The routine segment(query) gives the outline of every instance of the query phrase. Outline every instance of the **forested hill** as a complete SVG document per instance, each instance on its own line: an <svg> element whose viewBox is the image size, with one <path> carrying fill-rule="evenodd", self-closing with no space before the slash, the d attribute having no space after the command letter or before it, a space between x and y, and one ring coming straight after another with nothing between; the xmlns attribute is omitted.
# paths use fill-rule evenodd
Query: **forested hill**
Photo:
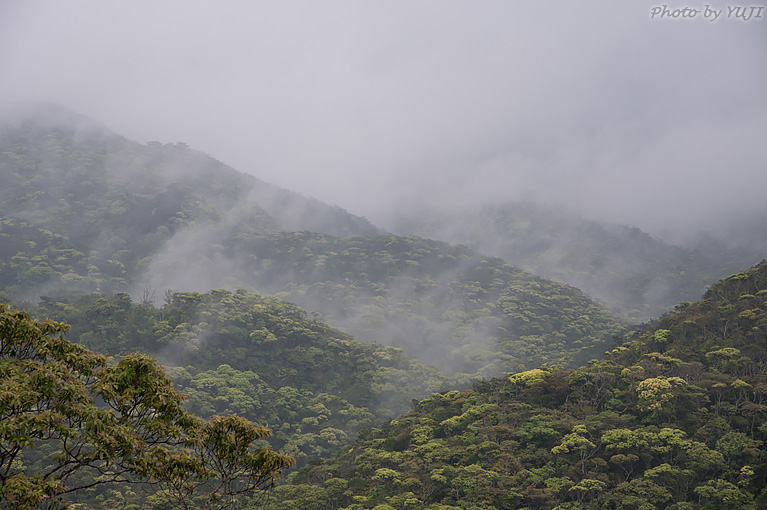
<svg viewBox="0 0 767 510"><path fill-rule="evenodd" d="M75 299L56 300L45 297L33 311L37 315L67 322L72 327L66 338L98 352L117 357L136 351L150 354L167 367L176 385L189 396L187 408L204 417L234 413L260 423L268 423L275 433L272 444L281 451L291 454L302 464L308 459L337 453L362 429L409 410L413 398L444 389L448 379L437 371L412 360L399 349L356 341L348 335L313 319L303 310L291 303L253 293L216 290L205 293L178 293L167 297L167 303L161 309L146 303L133 303L127 294L82 296Z"/></svg>
<svg viewBox="0 0 767 510"><path fill-rule="evenodd" d="M42 295L54 298L92 292L126 292L159 298L167 291L249 290L288 299L362 341L402 347L407 354L452 376L483 377L549 364L576 366L605 351L625 324L576 289L540 278L464 247L417 238L387 235L360 217L273 187L232 169L182 144L134 143L67 111L48 106L0 131L0 232L0 285L9 298L35 300Z"/></svg>
<svg viewBox="0 0 767 510"><path fill-rule="evenodd" d="M425 207L415 212L402 210L392 222L391 229L398 234L409 234L463 244L485 253L500 257L509 263L545 277L572 285L599 299L635 322L657 317L682 301L697 300L712 282L756 263L767 255L767 233L764 222L739 221L736 228L728 228L732 246L727 247L710 235L693 248L672 245L652 237L638 228L589 220L574 213L551 206L519 202L440 210Z"/></svg>
<svg viewBox="0 0 767 510"><path fill-rule="evenodd" d="M435 394L419 403L415 411L361 437L352 449L335 458L292 475L288 484L276 489L268 510L306 509L411 508L440 509L594 508L604 509L757 509L767 505L767 261L714 285L698 303L681 303L675 311L636 332L628 342L579 370L536 369L476 384L472 391Z"/></svg>
<svg viewBox="0 0 767 510"><path fill-rule="evenodd" d="M754 508L767 506L767 335L767 262L714 285L697 304L685 303L625 341L626 323L574 287L558 284L461 245L387 233L346 211L267 185L182 144L134 143L59 107L44 106L0 128L0 298L72 325L70 339L112 356L140 350L158 358L189 397L188 407L203 416L236 413L273 427L277 448L296 457L303 468L273 493L267 508L352 510L564 508ZM113 508L144 504L163 509L168 501L142 498L129 485L118 485L74 494L84 508ZM376 429L382 420L409 408L412 412ZM670 274L681 268L672 256ZM44 465L44 455L29 458Z"/></svg>
<svg viewBox="0 0 767 510"><path fill-rule="evenodd" d="M355 338L404 348L408 354L451 375L460 373L483 377L548 364L575 366L603 353L626 326L578 290L540 278L504 263L501 259L485 257L467 248L413 237L339 238L303 232L249 236L235 235L220 243L200 244L200 249L171 247L172 254L159 253L153 261L151 281L162 287L181 288L190 285L187 268L205 268L210 260L225 261L229 279L236 287L253 288L292 301L309 310L319 312L327 322L352 334Z"/></svg>
<svg viewBox="0 0 767 510"><path fill-rule="evenodd" d="M13 228L28 229L17 220L24 220L57 236L55 249L36 249L37 243L15 235L4 235L5 250L22 252L14 262L14 278L4 275L3 285L32 292L41 284L52 285L59 282L70 291L79 284L84 289L115 290L129 282L140 268L143 259L152 255L177 232L194 225L217 223L242 226L251 232L307 230L335 235L377 235L380 231L366 220L343 210L274 186L237 171L202 153L189 149L184 143L164 144L152 141L145 145L126 139L88 119L55 105L39 104L5 118L0 131L0 215L14 219ZM67 267L66 257L84 258L88 262L73 269Z"/></svg>

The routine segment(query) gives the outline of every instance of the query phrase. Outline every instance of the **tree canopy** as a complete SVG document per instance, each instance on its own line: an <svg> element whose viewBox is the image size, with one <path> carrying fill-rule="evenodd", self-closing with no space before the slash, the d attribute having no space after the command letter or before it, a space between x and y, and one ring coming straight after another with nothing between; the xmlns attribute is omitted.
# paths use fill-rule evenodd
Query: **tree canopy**
<svg viewBox="0 0 767 510"><path fill-rule="evenodd" d="M293 508L360 510L365 508L424 509L428 510L549 508L710 510L724 508L750 510L767 506L767 272L767 261L714 285L699 303L687 304L639 330L603 358L573 371L553 367L536 369L476 383L473 390L438 393L417 403L413 411L365 434L343 454L289 475L287 484L275 489L267 510L287 510Z"/></svg>
<svg viewBox="0 0 767 510"><path fill-rule="evenodd" d="M408 356L465 380L552 364L576 366L602 353L626 324L577 289L534 276L502 261L467 248L411 236L392 236L346 211L276 188L226 166L204 154L175 145L140 145L103 130L77 132L75 119L54 128L37 118L18 126L0 127L0 289L11 299L36 301L41 294L58 297L95 292L133 292L146 287L204 292L212 289L247 290L274 295L321 314L327 322L363 341L403 348Z"/></svg>
<svg viewBox="0 0 767 510"><path fill-rule="evenodd" d="M202 502L206 508L227 507L237 494L270 487L293 461L292 457L275 452L261 442L271 431L237 416L214 417L206 421L186 411L182 406L183 394L176 389L162 367L147 355L133 354L114 361L63 338L68 326L51 320L37 321L25 312L0 303L0 483L0 500L6 508L57 507L72 492L95 485L124 481L149 484L181 507Z"/></svg>

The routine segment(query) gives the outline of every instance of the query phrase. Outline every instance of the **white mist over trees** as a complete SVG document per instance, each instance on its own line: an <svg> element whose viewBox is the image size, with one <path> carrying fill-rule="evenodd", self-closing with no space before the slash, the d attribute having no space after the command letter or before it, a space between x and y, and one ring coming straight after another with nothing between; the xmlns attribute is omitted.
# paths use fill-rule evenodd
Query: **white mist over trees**
<svg viewBox="0 0 767 510"><path fill-rule="evenodd" d="M650 19L650 5L593 1L521 5L491 0L479 6L450 1L356 3L352 1L268 3L230 2L225 5L166 2L153 6L149 17L143 4L81 0L69 2L5 2L0 8L0 99L7 104L26 99L55 101L90 116L137 141L184 142L264 180L342 207L388 229L390 212L422 203L479 205L521 199L567 206L590 218L628 224L675 243L701 228L721 224L724 232L744 218L766 216L759 190L767 188L762 147L767 125L767 66L763 58L766 19L717 19Z"/></svg>
<svg viewBox="0 0 767 510"><path fill-rule="evenodd" d="M157 356L188 400L181 415L236 414L274 427L270 445L295 458L300 468L266 505L269 510L304 508L621 507L765 507L767 279L764 262L702 292L718 278L752 265L767 251L764 138L767 128L767 33L764 18L652 18L649 5L599 1L528 4L491 0L478 4L446 0L357 2L352 0L211 3L74 0L0 3L0 301L14 301L38 316L69 322L71 341L161 370L148 356ZM90 509L173 507L169 492L137 493L133 481L113 481L65 497ZM236 419L194 421L186 447L215 445L216 424L256 433L229 451L244 459L266 445L265 430ZM33 447L23 459L9 459L14 472L45 483L47 448L10 429L9 441ZM198 504L184 496L185 480L160 470L135 472L181 489L180 506ZM94 354L104 375L122 377L124 366ZM239 508L264 508L263 501L245 496L233 502ZM628 336L629 323L665 315ZM3 394L13 402L15 378L3 378ZM79 427L89 445L109 439ZM196 480L217 482L197 463ZM24 366L11 352L4 371ZM635 438L636 448L617 445L623 438ZM14 489L0 479L0 494Z"/></svg>

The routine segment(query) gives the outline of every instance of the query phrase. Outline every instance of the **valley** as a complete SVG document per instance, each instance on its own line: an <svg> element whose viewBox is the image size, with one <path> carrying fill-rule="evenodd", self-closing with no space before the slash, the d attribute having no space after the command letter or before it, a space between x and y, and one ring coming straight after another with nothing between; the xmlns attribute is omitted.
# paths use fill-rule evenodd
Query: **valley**
<svg viewBox="0 0 767 510"><path fill-rule="evenodd" d="M421 209L382 228L359 216L246 175L183 143L133 142L84 117L54 105L40 105L20 120L0 127L0 300L35 316L69 324L66 339L113 361L137 352L155 359L186 398L183 409L205 419L234 415L269 427L274 435L259 442L296 460L265 502L257 490L237 496L235 508L359 510L569 508L757 508L765 504L767 479L767 268L762 260L767 243L758 221L749 231L750 247L674 246L632 227L593 221L545 206L519 202L453 210ZM128 478L70 493L56 488L45 489L82 509L131 508L177 508L166 493L134 490L141 480ZM33 474L43 465L47 449L32 449L9 472ZM2 366L15 367L13 353Z"/></svg>

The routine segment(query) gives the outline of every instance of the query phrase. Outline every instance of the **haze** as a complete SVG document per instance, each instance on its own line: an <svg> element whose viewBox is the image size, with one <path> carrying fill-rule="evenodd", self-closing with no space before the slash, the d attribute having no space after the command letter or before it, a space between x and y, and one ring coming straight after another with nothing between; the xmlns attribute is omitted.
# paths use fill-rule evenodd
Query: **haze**
<svg viewBox="0 0 767 510"><path fill-rule="evenodd" d="M378 1L270 2L0 1L0 107L25 101L53 101L88 116L137 141L184 142L258 178L340 206L386 227L392 213L419 204L470 204L522 199L565 205L591 217L631 224L673 241L686 232L744 215L767 215L765 148L767 136L767 11L748 21L728 16L728 3L707 4L723 13L713 23L701 13L693 19L650 19L652 3L638 2Z"/></svg>

